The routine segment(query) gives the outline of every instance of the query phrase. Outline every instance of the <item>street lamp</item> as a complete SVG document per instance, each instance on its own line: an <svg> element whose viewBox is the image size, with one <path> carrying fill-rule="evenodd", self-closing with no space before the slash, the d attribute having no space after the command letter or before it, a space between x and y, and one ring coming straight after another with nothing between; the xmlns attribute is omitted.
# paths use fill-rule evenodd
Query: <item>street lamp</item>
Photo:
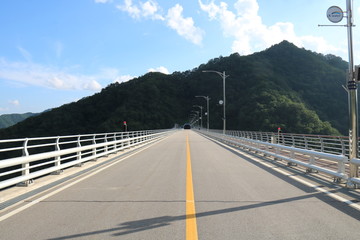
<svg viewBox="0 0 360 240"><path fill-rule="evenodd" d="M209 131L209 120L210 116L209 109L209 100L210 100L209 96L194 96L197 97L201 97L205 99L206 99L207 103L207 131Z"/></svg>
<svg viewBox="0 0 360 240"><path fill-rule="evenodd" d="M352 8L353 8L351 0L347 0L347 21L348 43L349 65L348 90L349 112L350 121L349 140L349 154L350 159L357 158L358 156L358 103L357 90L357 86L354 74L353 50L352 41L352 31L353 23ZM350 164L350 177L359 177L358 166L354 164Z"/></svg>
<svg viewBox="0 0 360 240"><path fill-rule="evenodd" d="M201 122L200 120L201 125L200 123L201 129L203 125L202 122L203 124L202 120L203 112L202 114L203 107L198 105L193 105L193 107L199 107L200 109L200 118Z"/></svg>
<svg viewBox="0 0 360 240"><path fill-rule="evenodd" d="M191 112L195 113L197 115L193 118L195 119L197 119L192 122L196 123L194 122L198 121L200 112L198 111L192 110Z"/></svg>
<svg viewBox="0 0 360 240"><path fill-rule="evenodd" d="M225 79L230 75L226 75L224 70L222 73L217 71L211 70L205 70L201 72L212 72L217 74L221 76L223 80L223 134L225 134L226 128L226 103L225 86Z"/></svg>
<svg viewBox="0 0 360 240"><path fill-rule="evenodd" d="M351 0L346 0L346 5L347 11L343 12L340 7L334 6L330 7L327 12L327 16L329 20L333 23L338 23L342 21L344 13L347 13L347 25L318 25L321 26L343 26L347 27L348 53L349 58L347 84L348 99L349 109L349 159L358 158L359 154L358 149L358 103L357 86L358 80L354 73L353 47L352 36L352 29L355 25L353 23L353 4ZM359 168L356 164L350 163L349 166L349 172L350 178L359 178ZM351 188L353 184L348 184ZM356 189L356 184L354 186Z"/></svg>

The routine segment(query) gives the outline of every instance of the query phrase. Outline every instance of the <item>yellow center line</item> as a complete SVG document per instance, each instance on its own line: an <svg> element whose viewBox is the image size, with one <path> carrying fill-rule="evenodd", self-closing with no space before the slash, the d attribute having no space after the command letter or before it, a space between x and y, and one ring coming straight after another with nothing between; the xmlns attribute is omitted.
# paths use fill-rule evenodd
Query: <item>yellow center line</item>
<svg viewBox="0 0 360 240"><path fill-rule="evenodd" d="M196 217L195 205L194 194L193 185L192 174L191 161L190 148L188 134L186 137L186 148L187 162L186 183L186 240L197 240L198 238L197 228Z"/></svg>

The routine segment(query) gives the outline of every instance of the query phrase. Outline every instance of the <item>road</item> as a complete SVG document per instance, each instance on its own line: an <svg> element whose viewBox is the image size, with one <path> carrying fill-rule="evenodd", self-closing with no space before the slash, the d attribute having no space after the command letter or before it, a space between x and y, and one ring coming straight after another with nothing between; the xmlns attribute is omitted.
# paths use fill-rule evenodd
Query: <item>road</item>
<svg viewBox="0 0 360 240"><path fill-rule="evenodd" d="M205 240L250 239L360 239L360 209L357 203L355 207L338 200L335 196L345 196L348 192L353 199L359 196L357 191L348 191L326 182L316 182L316 179L301 173L296 169L286 169L277 164L262 160L233 149L229 149L190 130L183 130L175 133L165 139L126 157L118 157L110 164L102 166L97 169L23 201L10 209L0 212L0 239L121 239L186 240L201 239Z"/></svg>

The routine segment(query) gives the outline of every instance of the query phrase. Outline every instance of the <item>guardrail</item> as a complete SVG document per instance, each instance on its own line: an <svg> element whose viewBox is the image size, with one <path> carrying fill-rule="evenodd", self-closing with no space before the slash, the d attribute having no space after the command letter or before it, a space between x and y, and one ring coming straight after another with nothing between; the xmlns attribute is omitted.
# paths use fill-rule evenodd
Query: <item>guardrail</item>
<svg viewBox="0 0 360 240"><path fill-rule="evenodd" d="M146 131L124 132L96 134L78 135L51 137L28 138L20 139L0 140L0 189L18 184L26 186L33 182L33 179L49 174L60 174L65 169L76 165L80 165L87 161L92 161L103 156L118 152L131 147L157 139L169 133L169 130L150 130Z"/></svg>
<svg viewBox="0 0 360 240"><path fill-rule="evenodd" d="M349 141L348 137L342 136L315 135L303 134L282 133L266 132L241 131L226 131L226 135L246 138L249 139L258 140L264 142L274 143L283 145L288 146L310 150L335 154L348 155L349 151ZM210 131L220 133L218 130Z"/></svg>
<svg viewBox="0 0 360 240"><path fill-rule="evenodd" d="M360 159L355 159L349 160L345 153L349 153L345 148L349 143L342 137L316 136L307 135L289 134L264 133L254 132L227 131L225 135L218 131L211 131L200 131L202 134L245 149L273 157L274 160L281 160L285 161L290 165L300 165L306 168L306 172L321 172L334 177L334 181L339 182L346 182L347 186L355 186L360 185L360 178L349 178L347 172L349 172L348 168L349 162L360 166Z"/></svg>
<svg viewBox="0 0 360 240"><path fill-rule="evenodd" d="M348 179L355 184L358 184L356 185L360 186L360 178L356 177L358 178L353 177L353 178ZM360 166L360 159L355 158L350 160L351 163L356 165L359 166Z"/></svg>

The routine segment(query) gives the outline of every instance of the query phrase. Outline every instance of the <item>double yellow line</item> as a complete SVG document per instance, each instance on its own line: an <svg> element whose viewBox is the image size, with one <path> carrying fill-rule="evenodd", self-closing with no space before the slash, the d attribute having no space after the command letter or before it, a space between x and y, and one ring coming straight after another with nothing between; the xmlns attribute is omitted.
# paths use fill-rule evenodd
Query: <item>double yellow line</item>
<svg viewBox="0 0 360 240"><path fill-rule="evenodd" d="M190 148L188 134L186 137L186 155L187 160L186 179L186 240L198 240L197 226L196 219L195 203L193 185L192 172L191 161Z"/></svg>

